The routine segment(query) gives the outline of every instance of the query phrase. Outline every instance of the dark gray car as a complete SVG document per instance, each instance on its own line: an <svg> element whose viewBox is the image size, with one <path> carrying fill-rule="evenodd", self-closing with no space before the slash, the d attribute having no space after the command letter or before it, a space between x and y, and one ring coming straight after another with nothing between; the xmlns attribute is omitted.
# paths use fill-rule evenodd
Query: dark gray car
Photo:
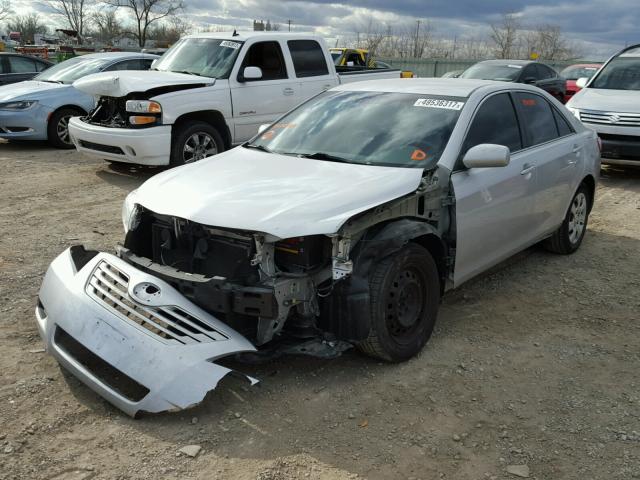
<svg viewBox="0 0 640 480"><path fill-rule="evenodd" d="M564 97L566 90L566 81L552 67L535 61L521 60L505 60L490 60L479 62L465 70L460 76L460 78L489 80L506 81L534 85L546 91L561 102L564 103Z"/></svg>
<svg viewBox="0 0 640 480"><path fill-rule="evenodd" d="M10 53L0 53L0 86L23 81L30 79L40 72L45 70L54 64L46 60L35 57L25 55Z"/></svg>

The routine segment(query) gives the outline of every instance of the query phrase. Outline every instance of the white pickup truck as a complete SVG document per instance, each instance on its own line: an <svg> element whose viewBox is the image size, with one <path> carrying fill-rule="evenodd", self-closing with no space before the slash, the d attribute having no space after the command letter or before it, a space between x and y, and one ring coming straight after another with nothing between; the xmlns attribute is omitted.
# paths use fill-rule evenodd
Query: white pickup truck
<svg viewBox="0 0 640 480"><path fill-rule="evenodd" d="M279 33L202 33L184 37L162 56L148 72L126 71L91 75L73 83L76 88L95 97L98 105L87 117L74 117L69 124L70 136L79 151L90 156L110 161L150 165L182 165L219 153L247 140L256 134L260 125L271 123L297 105L323 91L340 84L364 80L398 78L403 75L401 71L385 68L366 68L338 73L329 51L321 37L307 34Z"/></svg>

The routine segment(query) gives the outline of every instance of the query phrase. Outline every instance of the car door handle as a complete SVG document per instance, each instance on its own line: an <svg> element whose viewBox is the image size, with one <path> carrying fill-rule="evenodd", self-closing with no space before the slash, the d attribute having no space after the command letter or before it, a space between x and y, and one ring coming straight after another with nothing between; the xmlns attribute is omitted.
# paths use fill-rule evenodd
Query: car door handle
<svg viewBox="0 0 640 480"><path fill-rule="evenodd" d="M578 145L573 145L572 152L578 154L580 153L581 147Z"/></svg>
<svg viewBox="0 0 640 480"><path fill-rule="evenodd" d="M294 93L294 89L290 87L288 87L283 89L283 94L287 96L293 95Z"/></svg>
<svg viewBox="0 0 640 480"><path fill-rule="evenodd" d="M519 173L522 175L527 175L533 172L533 171L536 167L535 165L525 164L523 170Z"/></svg>

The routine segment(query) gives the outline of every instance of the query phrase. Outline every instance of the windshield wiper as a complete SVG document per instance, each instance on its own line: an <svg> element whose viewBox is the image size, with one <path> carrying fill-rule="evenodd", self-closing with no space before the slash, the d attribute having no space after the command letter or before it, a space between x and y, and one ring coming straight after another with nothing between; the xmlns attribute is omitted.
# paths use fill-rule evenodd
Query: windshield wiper
<svg viewBox="0 0 640 480"><path fill-rule="evenodd" d="M197 76L204 76L199 73L183 70L185 71L172 71L175 73L179 73L192 75Z"/></svg>
<svg viewBox="0 0 640 480"><path fill-rule="evenodd" d="M247 148L259 150L267 153L271 153L271 150L266 147L262 145L253 144L246 142L248 143L243 144L242 146L245 148Z"/></svg>
<svg viewBox="0 0 640 480"><path fill-rule="evenodd" d="M337 156L333 155L323 152L316 152L311 154L299 153L294 153L292 154L303 158L307 158L334 162L343 163L354 163L347 159Z"/></svg>

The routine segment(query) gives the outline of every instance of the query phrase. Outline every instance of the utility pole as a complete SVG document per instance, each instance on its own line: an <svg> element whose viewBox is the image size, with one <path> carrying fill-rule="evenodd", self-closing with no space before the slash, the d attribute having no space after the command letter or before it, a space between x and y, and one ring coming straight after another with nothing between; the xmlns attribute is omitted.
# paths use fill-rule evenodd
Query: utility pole
<svg viewBox="0 0 640 480"><path fill-rule="evenodd" d="M292 21L290 19L287 21L288 25L288 30L290 33L291 29L291 25Z"/></svg>

